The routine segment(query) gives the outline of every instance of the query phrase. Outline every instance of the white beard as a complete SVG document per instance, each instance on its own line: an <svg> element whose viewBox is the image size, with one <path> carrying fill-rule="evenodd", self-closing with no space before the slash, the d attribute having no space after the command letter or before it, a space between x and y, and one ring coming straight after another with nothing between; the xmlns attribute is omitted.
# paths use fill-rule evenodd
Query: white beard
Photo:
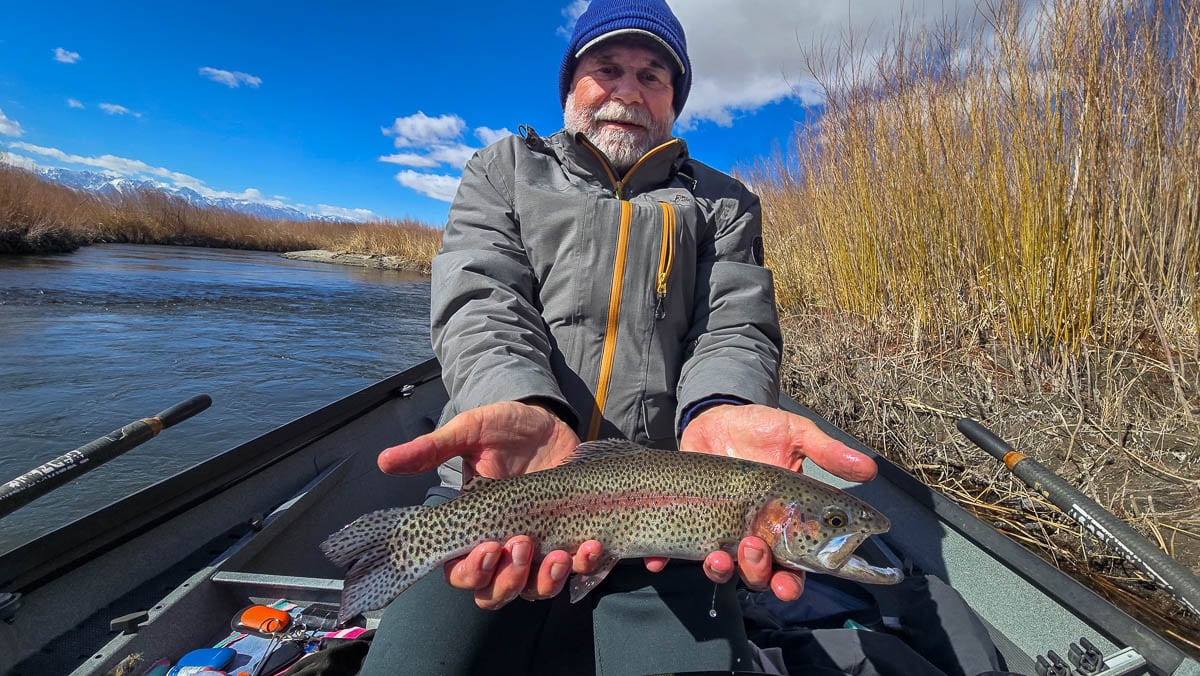
<svg viewBox="0 0 1200 676"><path fill-rule="evenodd" d="M582 133L605 154L613 168L620 174L626 172L649 150L669 140L674 122L674 114L657 124L645 110L626 106L616 101L610 101L597 109L576 107L574 93L568 94L564 110L564 128L573 133ZM601 124L600 120L615 120L634 123L643 127L636 130L627 130Z"/></svg>

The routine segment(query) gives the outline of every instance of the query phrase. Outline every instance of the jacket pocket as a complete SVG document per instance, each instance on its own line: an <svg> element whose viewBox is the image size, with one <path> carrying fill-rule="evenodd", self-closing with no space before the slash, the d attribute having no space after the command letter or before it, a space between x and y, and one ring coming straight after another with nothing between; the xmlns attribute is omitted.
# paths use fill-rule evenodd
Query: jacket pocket
<svg viewBox="0 0 1200 676"><path fill-rule="evenodd" d="M675 420L675 411L676 403L674 395L659 393L646 395L642 401L643 426L648 446L655 448L676 449Z"/></svg>

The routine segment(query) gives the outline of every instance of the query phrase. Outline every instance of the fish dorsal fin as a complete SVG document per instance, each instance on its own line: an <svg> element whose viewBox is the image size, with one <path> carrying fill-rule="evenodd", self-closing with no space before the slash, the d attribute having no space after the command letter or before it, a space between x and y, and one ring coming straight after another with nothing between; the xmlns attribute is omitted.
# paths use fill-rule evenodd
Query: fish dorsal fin
<svg viewBox="0 0 1200 676"><path fill-rule="evenodd" d="M573 464L645 452L649 450L645 447L627 440L617 439L605 439L582 443L569 455L562 461L562 465Z"/></svg>
<svg viewBox="0 0 1200 676"><path fill-rule="evenodd" d="M483 487L497 480L495 479L479 475L477 475L463 485L461 489L462 492L469 492Z"/></svg>

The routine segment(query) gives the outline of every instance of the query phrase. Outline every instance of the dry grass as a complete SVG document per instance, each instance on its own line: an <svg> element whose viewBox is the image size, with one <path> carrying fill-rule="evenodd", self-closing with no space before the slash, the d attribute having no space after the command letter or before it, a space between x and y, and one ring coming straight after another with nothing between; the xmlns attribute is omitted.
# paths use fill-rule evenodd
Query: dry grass
<svg viewBox="0 0 1200 676"><path fill-rule="evenodd" d="M161 191L144 190L128 195L106 197L74 190L47 181L23 169L0 163L0 252L68 251L94 242L119 242L219 247L273 251L325 249L343 253L378 254L400 257L415 271L428 271L430 260L440 245L441 231L412 220L382 220L364 223L274 220L217 208L201 208Z"/></svg>
<svg viewBox="0 0 1200 676"><path fill-rule="evenodd" d="M1016 1L998 0L980 6L989 30L966 36L953 27L900 33L883 56L868 63L847 51L813 60L829 101L820 121L798 134L793 156L767 159L747 176L763 198L767 248L789 337L784 379L796 397L998 525L1041 554L1110 595L1114 588L1143 599L1149 582L1102 552L1073 524L1052 513L952 431L956 417L973 416L1058 472L1200 573L1200 192L1200 7L1194 3L1123 0L1101 3L1053 0L1037 22L1019 15ZM1176 627L1200 631L1200 625L1180 611L1169 614Z"/></svg>

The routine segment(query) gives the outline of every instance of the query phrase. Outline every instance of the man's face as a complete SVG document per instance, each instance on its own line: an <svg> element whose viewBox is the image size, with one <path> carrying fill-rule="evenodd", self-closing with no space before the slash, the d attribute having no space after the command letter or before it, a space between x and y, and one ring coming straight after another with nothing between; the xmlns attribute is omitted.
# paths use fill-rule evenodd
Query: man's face
<svg viewBox="0 0 1200 676"><path fill-rule="evenodd" d="M581 132L607 156L617 171L624 173L650 149L669 140L674 121L672 76L674 71L655 50L618 42L608 42L588 51L579 59L564 110L564 127L571 132Z"/></svg>

